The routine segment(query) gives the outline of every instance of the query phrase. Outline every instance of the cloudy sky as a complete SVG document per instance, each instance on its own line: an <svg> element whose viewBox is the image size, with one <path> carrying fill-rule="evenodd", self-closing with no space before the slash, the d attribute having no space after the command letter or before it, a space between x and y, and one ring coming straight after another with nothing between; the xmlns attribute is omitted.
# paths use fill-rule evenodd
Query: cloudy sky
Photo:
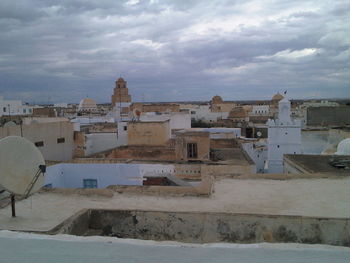
<svg viewBox="0 0 350 263"><path fill-rule="evenodd" d="M262 0L258 1L240 0L131 0L127 1L109 0L0 0L0 96L32 102L78 102L82 98L88 96L99 102L109 102L115 79L121 76L126 79L134 101L161 101L208 100L215 95L221 95L225 100L268 99L278 91L287 90L290 98L350 97L350 1L298 0Z"/></svg>

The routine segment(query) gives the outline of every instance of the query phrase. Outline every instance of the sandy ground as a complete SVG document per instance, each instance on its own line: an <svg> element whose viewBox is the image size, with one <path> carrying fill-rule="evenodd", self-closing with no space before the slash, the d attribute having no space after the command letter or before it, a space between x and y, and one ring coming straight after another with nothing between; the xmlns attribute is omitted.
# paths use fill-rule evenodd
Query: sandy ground
<svg viewBox="0 0 350 263"><path fill-rule="evenodd" d="M16 206L17 218L11 218L10 206L0 210L0 229L39 231L48 231L75 213L85 208L132 209L172 211L197 211L266 214L281 215L296 215L316 217L350 218L350 177L342 179L312 179L276 180L241 180L227 179L215 182L214 193L211 197L172 197L120 194L116 193L112 198L97 196L82 196L74 194L67 195L48 193L38 193L25 200L18 202Z"/></svg>
<svg viewBox="0 0 350 263"><path fill-rule="evenodd" d="M251 244L247 245L237 244L224 244L226 243L198 245L200 244L187 244L172 242L165 242L145 241L104 237L80 237L63 235L51 236L19 233L7 231L0 231L0 248L1 262L21 263L25 262L29 263L33 262L37 263L80 262L88 263L93 262L101 262L105 263L114 262L138 262L142 263L155 262L162 262L166 263L173 262L189 262L193 263L198 262L214 262L275 263L283 262L286 263L297 262L320 263L337 262L342 263L349 262L350 254L350 248L315 245L289 244Z"/></svg>

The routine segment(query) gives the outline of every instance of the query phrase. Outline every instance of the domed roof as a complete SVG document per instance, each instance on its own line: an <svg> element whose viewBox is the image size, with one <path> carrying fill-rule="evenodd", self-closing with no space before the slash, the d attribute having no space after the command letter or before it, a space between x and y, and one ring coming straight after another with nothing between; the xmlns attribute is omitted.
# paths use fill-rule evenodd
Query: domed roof
<svg viewBox="0 0 350 263"><path fill-rule="evenodd" d="M97 105L95 101L93 99L89 98L85 98L81 100L79 104L79 110L90 110L97 109Z"/></svg>
<svg viewBox="0 0 350 263"><path fill-rule="evenodd" d="M212 98L212 103L216 104L221 103L223 103L223 99L219 96L217 95Z"/></svg>
<svg viewBox="0 0 350 263"><path fill-rule="evenodd" d="M244 118L248 116L247 112L246 111L243 107L239 106L238 107L234 107L229 113L228 118Z"/></svg>
<svg viewBox="0 0 350 263"><path fill-rule="evenodd" d="M283 94L282 96L279 92L272 97L272 101L279 101L283 99L284 98Z"/></svg>
<svg viewBox="0 0 350 263"><path fill-rule="evenodd" d="M343 140L338 144L337 148L337 152L334 154L339 155L350 155L350 138L348 138Z"/></svg>

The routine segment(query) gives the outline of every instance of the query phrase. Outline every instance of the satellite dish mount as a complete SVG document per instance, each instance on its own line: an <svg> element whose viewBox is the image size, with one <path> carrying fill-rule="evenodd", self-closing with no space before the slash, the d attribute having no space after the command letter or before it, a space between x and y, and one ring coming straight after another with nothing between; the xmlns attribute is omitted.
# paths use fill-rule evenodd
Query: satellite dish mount
<svg viewBox="0 0 350 263"><path fill-rule="evenodd" d="M41 174L44 176L44 175L46 171L46 165L39 165L38 171L37 171L32 180L28 185L23 195L25 200L26 199L27 199L34 186L38 179ZM11 205L12 217L16 217L15 202L15 195L13 192L11 195Z"/></svg>

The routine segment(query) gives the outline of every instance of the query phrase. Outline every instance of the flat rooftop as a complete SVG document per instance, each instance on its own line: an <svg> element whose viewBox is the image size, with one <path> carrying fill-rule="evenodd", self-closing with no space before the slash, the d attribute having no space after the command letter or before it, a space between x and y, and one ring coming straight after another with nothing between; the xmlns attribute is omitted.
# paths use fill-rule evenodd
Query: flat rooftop
<svg viewBox="0 0 350 263"><path fill-rule="evenodd" d="M299 167L303 170L308 173L327 173L337 175L350 175L350 170L348 169L337 168L330 163L332 159L338 160L342 159L350 162L350 155L319 155L297 154L289 154L284 157L287 162L291 163L297 167Z"/></svg>
<svg viewBox="0 0 350 263"><path fill-rule="evenodd" d="M290 215L332 218L350 218L350 177L341 178L276 180L264 179L223 179L215 182L213 194L209 197L174 196L165 196L114 192L113 196L92 195L85 195L79 194L80 188L75 192L64 192L60 193L44 192L37 193L25 200L16 202L17 218L11 218L11 210L10 205L0 210L0 229L31 231L48 231L81 210L87 208L106 209L167 211L200 212L217 212L251 214L278 215Z"/></svg>
<svg viewBox="0 0 350 263"><path fill-rule="evenodd" d="M165 263L176 262L180 263L185 262L210 262L214 263L218 262L223 263L227 262L264 263L278 263L282 262L287 263L301 262L316 263L327 263L331 262L348 263L350 256L350 248L321 245L287 244L269 244L265 243L257 244L229 244L225 243L215 244L188 244L173 242L161 242L125 239L121 239L113 237L81 237L65 235L58 235L52 236L4 231L0 231L0 251L1 257L4 262L20 263L75 262L93 263L98 262L108 263L117 262L139 262L146 263L161 262Z"/></svg>

